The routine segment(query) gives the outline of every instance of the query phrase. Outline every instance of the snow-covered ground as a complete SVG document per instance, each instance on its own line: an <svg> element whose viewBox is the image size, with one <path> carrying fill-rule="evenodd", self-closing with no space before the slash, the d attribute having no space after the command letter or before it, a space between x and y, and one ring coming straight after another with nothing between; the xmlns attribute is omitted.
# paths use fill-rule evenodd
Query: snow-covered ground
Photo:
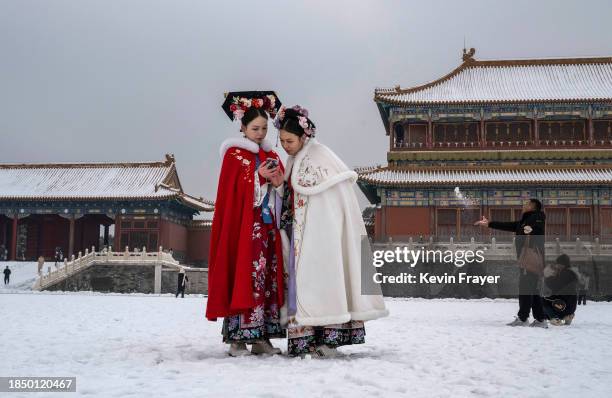
<svg viewBox="0 0 612 398"><path fill-rule="evenodd" d="M204 320L205 297L192 296L180 300L168 295L26 292L0 294L1 315L0 332L0 376L77 376L77 392L66 396L123 397L268 396L281 397L322 396L339 397L377 396L446 397L612 397L612 303L592 303L579 309L573 326L542 329L505 327L504 323L512 318L517 306L515 300L388 300L391 317L366 324L366 344L344 348L345 357L332 360L305 360L282 357L259 357L229 358L220 339L220 324ZM286 340L275 340L274 344L285 349ZM23 397L37 396L32 393L22 393Z"/></svg>
<svg viewBox="0 0 612 398"><path fill-rule="evenodd" d="M27 291L30 290L37 276L37 269L38 267L36 262L25 262L17 261L13 262L9 261L10 262L0 262L0 269L3 271L7 265L11 271L9 286L2 283L0 286L0 293L15 292ZM43 268L46 272L48 265L53 267L53 263L46 262ZM2 274L2 282L4 279L4 274Z"/></svg>

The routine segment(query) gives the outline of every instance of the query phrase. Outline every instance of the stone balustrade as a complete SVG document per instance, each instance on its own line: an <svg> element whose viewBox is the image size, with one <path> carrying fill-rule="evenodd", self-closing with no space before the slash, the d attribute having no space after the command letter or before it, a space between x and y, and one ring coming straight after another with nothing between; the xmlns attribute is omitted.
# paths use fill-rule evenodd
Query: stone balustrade
<svg viewBox="0 0 612 398"><path fill-rule="evenodd" d="M145 247L140 250L136 249L131 252L127 246L123 252L115 252L106 248L101 251L96 252L94 247L85 250L85 253L79 252L77 256L72 255L70 260L64 259L63 263L54 269L50 265L47 269L47 272L38 277L33 286L33 290L42 290L83 270L96 264L117 265L130 265L155 266L155 292L160 294L161 288L161 273L162 267L177 269L181 266L179 261L175 260L170 253L164 252L160 245L158 252L147 252ZM187 271L192 268L184 267Z"/></svg>

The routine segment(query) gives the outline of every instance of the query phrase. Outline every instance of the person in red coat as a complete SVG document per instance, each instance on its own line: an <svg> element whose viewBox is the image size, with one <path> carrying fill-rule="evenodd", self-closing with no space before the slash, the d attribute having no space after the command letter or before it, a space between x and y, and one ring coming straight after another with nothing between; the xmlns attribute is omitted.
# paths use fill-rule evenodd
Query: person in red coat
<svg viewBox="0 0 612 398"><path fill-rule="evenodd" d="M236 92L227 94L223 108L230 118L240 122L242 138L231 138L224 141L219 152L223 160L220 174L212 226L209 263L208 296L206 318L214 322L218 318L223 318L223 342L230 344L229 355L236 356L255 354L279 354L281 350L273 347L270 338L285 338L286 332L280 321L280 310L284 301L284 272L281 241L279 231L279 218L281 199L275 187L282 187L284 170L280 159L265 139L267 132L269 115L274 115L281 103L273 92ZM250 352L247 348L247 344L253 344Z"/></svg>

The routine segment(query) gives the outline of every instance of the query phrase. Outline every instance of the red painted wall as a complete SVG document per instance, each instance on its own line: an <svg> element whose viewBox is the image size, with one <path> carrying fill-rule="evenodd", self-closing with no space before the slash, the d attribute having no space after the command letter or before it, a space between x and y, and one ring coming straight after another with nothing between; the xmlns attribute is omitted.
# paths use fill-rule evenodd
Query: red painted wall
<svg viewBox="0 0 612 398"><path fill-rule="evenodd" d="M188 238L187 261L197 263L204 263L208 264L210 241L210 229L190 229L188 232Z"/></svg>
<svg viewBox="0 0 612 398"><path fill-rule="evenodd" d="M418 237L419 234L427 235L431 234L430 211L430 207L410 207L388 206L381 209L377 209L376 213L375 228L375 236L379 239L390 236L403 237L409 236ZM383 218L383 211L384 213L384 221Z"/></svg>
<svg viewBox="0 0 612 398"><path fill-rule="evenodd" d="M7 238L8 238L6 233L7 225L7 220L4 216L0 216L0 246L3 245L8 248L9 243Z"/></svg>
<svg viewBox="0 0 612 398"><path fill-rule="evenodd" d="M20 220L20 222L26 222L28 226L28 236L26 244L26 259L36 259L38 255L43 255L46 259L51 260L55 254L55 247L60 246L66 255L68 247L69 221L56 215L50 215L46 216L38 216L30 217Z"/></svg>
<svg viewBox="0 0 612 398"><path fill-rule="evenodd" d="M382 208L378 208L375 210L374 227L374 238L376 241L381 240L382 237L384 232L382 229Z"/></svg>
<svg viewBox="0 0 612 398"><path fill-rule="evenodd" d="M160 222L160 232L159 243L164 249L168 249L172 248L175 252L187 252L187 227L162 219Z"/></svg>
<svg viewBox="0 0 612 398"><path fill-rule="evenodd" d="M99 240L100 232L99 221L91 218L84 217L77 220L75 226L75 255L77 255L80 250L83 254L86 248L90 250L93 245L97 249L99 245Z"/></svg>

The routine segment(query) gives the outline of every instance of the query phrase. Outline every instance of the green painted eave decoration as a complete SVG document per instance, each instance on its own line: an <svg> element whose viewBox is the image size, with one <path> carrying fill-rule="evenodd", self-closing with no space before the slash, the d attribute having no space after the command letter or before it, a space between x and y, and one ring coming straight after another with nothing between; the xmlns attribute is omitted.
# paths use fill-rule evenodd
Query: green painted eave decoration
<svg viewBox="0 0 612 398"><path fill-rule="evenodd" d="M519 150L507 151L486 151L482 150L478 151L392 151L387 153L387 159L389 162L398 161L415 161L438 160L526 160L534 159L541 160L594 160L601 159L612 160L612 149L604 149L600 150L531 150L523 151Z"/></svg>

